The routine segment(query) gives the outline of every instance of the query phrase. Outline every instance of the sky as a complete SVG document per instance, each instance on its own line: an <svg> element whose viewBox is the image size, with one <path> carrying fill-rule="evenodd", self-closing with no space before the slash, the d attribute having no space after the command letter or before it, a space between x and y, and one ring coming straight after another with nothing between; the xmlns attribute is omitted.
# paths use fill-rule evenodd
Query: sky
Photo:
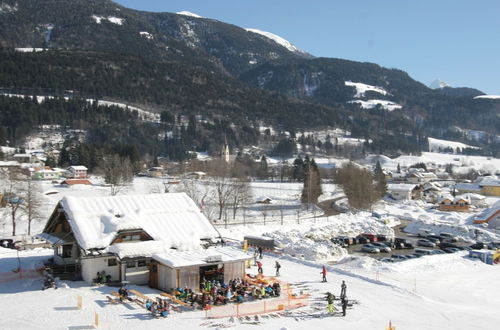
<svg viewBox="0 0 500 330"><path fill-rule="evenodd" d="M340 58L365 62L373 62L385 67L401 69L409 73L411 77L427 85L439 78L453 87L474 87L488 94L500 94L500 1L496 0L345 0L341 1L333 0L251 0L114 0L119 4L134 9L157 12L170 12L189 11L204 17L214 19L246 28L253 28L274 33L286 39L299 48L317 57Z"/></svg>

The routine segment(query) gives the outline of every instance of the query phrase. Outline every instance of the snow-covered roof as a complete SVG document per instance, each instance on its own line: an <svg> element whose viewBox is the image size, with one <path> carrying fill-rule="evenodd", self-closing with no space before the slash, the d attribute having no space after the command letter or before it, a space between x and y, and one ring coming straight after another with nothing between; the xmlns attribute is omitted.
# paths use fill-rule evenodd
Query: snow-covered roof
<svg viewBox="0 0 500 330"><path fill-rule="evenodd" d="M88 170L85 166L79 165L75 166L72 166L68 167L68 170L72 170L70 169L84 171Z"/></svg>
<svg viewBox="0 0 500 330"><path fill-rule="evenodd" d="M472 218L474 220L488 220L491 216L495 215L499 210L500 212L500 200L496 202L489 208L484 209L484 210L476 215L473 215Z"/></svg>
<svg viewBox="0 0 500 330"><path fill-rule="evenodd" d="M481 189L478 184L470 183L458 183L455 185L455 189L465 191L481 191Z"/></svg>
<svg viewBox="0 0 500 330"><path fill-rule="evenodd" d="M148 241L144 241L131 243L117 243L112 245L108 247L107 251L116 255L121 259L125 258L144 257L150 257L156 254L166 253L172 251L170 245L162 241L157 241L152 240Z"/></svg>
<svg viewBox="0 0 500 330"><path fill-rule="evenodd" d="M83 249L100 248L107 248L120 231L134 229L144 229L154 240L162 242L170 247L181 249L200 244L200 239L214 239L220 236L213 226L201 212L193 201L184 193L170 193L166 194L152 194L97 197L64 197L59 203L63 209L78 243Z"/></svg>
<svg viewBox="0 0 500 330"><path fill-rule="evenodd" d="M494 176L485 176L487 177L482 177L475 181L481 186L500 186L500 180L498 177Z"/></svg>
<svg viewBox="0 0 500 330"><path fill-rule="evenodd" d="M204 249L196 251L173 252L153 255L153 259L154 259L163 264L172 268L177 268L217 263L222 262L222 263L240 261L251 259L252 257L241 250L231 247L216 247L214 248Z"/></svg>
<svg viewBox="0 0 500 330"><path fill-rule="evenodd" d="M446 195L442 195L438 200L438 203L441 203L447 200L451 201L453 203L457 203L462 200L470 204L470 200L469 196L465 195L461 195L455 196L455 197L450 194L444 194Z"/></svg>
<svg viewBox="0 0 500 330"><path fill-rule="evenodd" d="M390 191L409 191L413 190L416 186L415 184L388 184L387 186L387 190Z"/></svg>

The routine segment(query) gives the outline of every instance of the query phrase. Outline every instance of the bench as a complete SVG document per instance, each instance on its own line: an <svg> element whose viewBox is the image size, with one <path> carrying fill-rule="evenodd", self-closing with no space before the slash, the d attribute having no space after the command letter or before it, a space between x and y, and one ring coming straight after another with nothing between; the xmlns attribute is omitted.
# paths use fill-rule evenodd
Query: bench
<svg viewBox="0 0 500 330"><path fill-rule="evenodd" d="M165 292L161 292L160 295L166 297L170 299L175 303L186 307L193 308L190 304L182 301L176 298L172 295Z"/></svg>

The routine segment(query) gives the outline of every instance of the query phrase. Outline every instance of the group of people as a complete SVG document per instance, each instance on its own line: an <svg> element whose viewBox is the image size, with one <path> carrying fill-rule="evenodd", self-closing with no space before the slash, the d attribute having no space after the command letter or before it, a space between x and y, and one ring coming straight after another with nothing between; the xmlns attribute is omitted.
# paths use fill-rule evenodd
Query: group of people
<svg viewBox="0 0 500 330"><path fill-rule="evenodd" d="M149 311L155 316L158 316L167 317L170 312L170 303L166 300L168 299L163 299L159 297L157 297L157 301L148 300L145 304L145 308Z"/></svg>
<svg viewBox="0 0 500 330"><path fill-rule="evenodd" d="M270 297L278 297L281 293L281 287L279 282L254 284L249 281L244 279L237 278L231 280L226 284L216 280L209 281L205 280L200 283L200 293L193 292L193 290L187 287L175 289L173 293L176 298L195 307L199 306L204 309L212 305L224 305L231 302L241 303L248 300L265 298Z"/></svg>
<svg viewBox="0 0 500 330"><path fill-rule="evenodd" d="M46 270L44 270L44 281L42 290L48 289L51 288L57 289L57 285L54 278L52 274Z"/></svg>
<svg viewBox="0 0 500 330"><path fill-rule="evenodd" d="M111 275L105 273L104 269L102 272L97 272L96 277L94 280L94 282L98 284L102 284L110 282L111 276Z"/></svg>
<svg viewBox="0 0 500 330"><path fill-rule="evenodd" d="M345 281L342 281L341 287L341 291L340 296L342 312L343 316L346 316L346 311L348 304L348 300L346 296L346 291L347 285L346 287ZM331 314L335 313L335 309L334 305L335 295L327 291L326 298L328 306L328 312Z"/></svg>

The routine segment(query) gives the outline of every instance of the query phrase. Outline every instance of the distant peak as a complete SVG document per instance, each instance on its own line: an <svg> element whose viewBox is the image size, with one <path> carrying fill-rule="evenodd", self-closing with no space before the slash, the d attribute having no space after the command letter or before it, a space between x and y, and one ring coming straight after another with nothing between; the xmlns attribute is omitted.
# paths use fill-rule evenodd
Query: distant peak
<svg viewBox="0 0 500 330"><path fill-rule="evenodd" d="M433 81L429 86L432 89L440 89L446 87L451 87L445 82L441 80L437 79Z"/></svg>
<svg viewBox="0 0 500 330"><path fill-rule="evenodd" d="M203 17L194 13L187 11L179 11L181 12L177 12L176 14L181 15L193 17L198 18L203 18Z"/></svg>
<svg viewBox="0 0 500 330"><path fill-rule="evenodd" d="M278 44L288 49L289 51L294 52L304 53L305 52L301 50L285 39L277 35L270 32L262 31L257 29L249 28L245 28L246 31L262 35L272 40Z"/></svg>

